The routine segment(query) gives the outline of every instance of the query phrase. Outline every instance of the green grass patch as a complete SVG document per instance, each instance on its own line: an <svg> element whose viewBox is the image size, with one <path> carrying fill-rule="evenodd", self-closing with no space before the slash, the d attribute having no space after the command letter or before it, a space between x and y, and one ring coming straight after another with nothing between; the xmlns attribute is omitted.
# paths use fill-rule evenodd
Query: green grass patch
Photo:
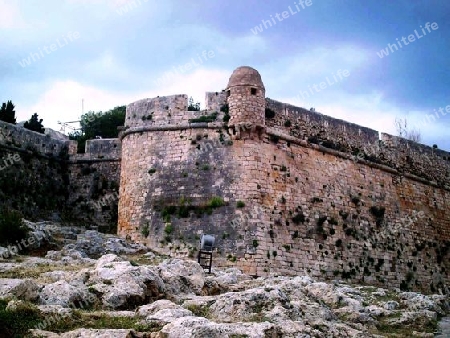
<svg viewBox="0 0 450 338"><path fill-rule="evenodd" d="M1 337L5 337L18 338L25 337L29 329L35 328L44 318L40 313L40 312L35 305L29 303L19 304L14 311L6 310L6 307L8 303L6 300L0 300L0 323L1 327L0 329L2 334Z"/></svg>
<svg viewBox="0 0 450 338"><path fill-rule="evenodd" d="M83 312L76 309L71 317L60 317L58 321L46 327L46 330L58 333L67 332L81 328L92 329L132 329L141 332L158 332L163 327L154 323L146 324L139 324L139 319L132 317L111 317L104 313L98 312Z"/></svg>

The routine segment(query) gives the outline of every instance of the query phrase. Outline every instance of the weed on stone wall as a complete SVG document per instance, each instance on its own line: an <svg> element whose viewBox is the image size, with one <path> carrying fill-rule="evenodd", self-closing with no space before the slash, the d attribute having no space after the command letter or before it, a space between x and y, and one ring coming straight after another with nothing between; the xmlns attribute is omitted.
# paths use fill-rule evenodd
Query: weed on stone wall
<svg viewBox="0 0 450 338"><path fill-rule="evenodd" d="M213 112L212 114L200 116L199 118L189 119L188 122L191 123L210 123L216 121L218 114L218 112Z"/></svg>
<svg viewBox="0 0 450 338"><path fill-rule="evenodd" d="M296 224L304 223L306 218L304 214L301 212L297 213L292 219L292 221Z"/></svg>
<svg viewBox="0 0 450 338"><path fill-rule="evenodd" d="M237 201L236 203L236 207L239 208L243 208L245 207L245 203L242 201Z"/></svg>
<svg viewBox="0 0 450 338"><path fill-rule="evenodd" d="M269 108L265 108L265 118L269 119L273 119L275 117L276 113L275 111Z"/></svg>
<svg viewBox="0 0 450 338"><path fill-rule="evenodd" d="M385 207L372 206L369 210L371 214L375 217L377 226L380 226L382 222L384 219L385 211Z"/></svg>
<svg viewBox="0 0 450 338"><path fill-rule="evenodd" d="M155 207L155 211L161 211L161 216L164 222L170 222L172 216L180 218L187 218L191 216L192 211L197 217L201 217L204 213L211 215L214 209L219 208L226 205L222 197L214 196L205 203L201 205L192 205L190 200L183 197L179 200L179 205L159 206Z"/></svg>

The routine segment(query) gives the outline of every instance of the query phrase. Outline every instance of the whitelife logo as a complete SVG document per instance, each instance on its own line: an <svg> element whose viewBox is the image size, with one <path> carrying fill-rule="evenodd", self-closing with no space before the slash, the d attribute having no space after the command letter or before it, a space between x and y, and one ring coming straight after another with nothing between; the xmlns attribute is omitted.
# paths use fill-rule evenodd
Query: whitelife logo
<svg viewBox="0 0 450 338"><path fill-rule="evenodd" d="M116 13L122 16L122 15L132 11L132 10L137 8L144 3L148 2L150 0L117 0L116 3Z"/></svg>
<svg viewBox="0 0 450 338"><path fill-rule="evenodd" d="M421 25L420 27L423 34L424 35L420 35L420 33L416 30L414 30L414 34L410 34L407 38L403 36L400 40L396 37L397 43L398 44L388 44L387 48L380 50L381 51L376 54L381 58L382 58L389 55L389 54L399 50L399 47L402 48L402 41L405 47L406 46L415 41L417 40L415 38L420 39L427 35L426 30L429 33L439 28L437 23L435 22L431 23L427 22L424 29ZM395 51L394 49L395 46Z"/></svg>
<svg viewBox="0 0 450 338"><path fill-rule="evenodd" d="M275 18L271 14L269 20L261 20L261 24L251 29L251 32L255 35L262 32L270 27L277 24L276 18L280 23L285 19L289 18L289 17L298 13L303 9L312 5L312 0L301 0L294 3L296 11L290 6L288 6L288 11L283 11L281 14L279 13L274 14Z"/></svg>
<svg viewBox="0 0 450 338"><path fill-rule="evenodd" d="M190 61L182 65L174 66L172 68L173 71L169 71L165 72L162 76L152 82L159 86L160 86L169 81L175 79L177 75L183 74L201 65L208 60L215 57L215 53L212 49L208 51L204 50L201 57L198 53L197 55L197 59L191 57Z"/></svg>
<svg viewBox="0 0 450 338"><path fill-rule="evenodd" d="M316 93L318 93L323 90L337 83L342 81L349 76L350 76L350 72L347 70L343 70L339 69L336 74L332 73L332 78L331 80L328 76L324 79L327 81L323 81L318 84L308 85L309 92L307 91L300 91L299 95L296 97L299 99L303 99L308 98Z"/></svg>
<svg viewBox="0 0 450 338"><path fill-rule="evenodd" d="M80 35L78 31L74 32L70 32L61 38L58 38L55 43L50 44L50 46L45 46L41 48L38 48L39 52L31 52L28 57L29 58L19 61L20 66L24 68L31 65L32 63L37 61L43 58L47 55L63 47L68 45L69 43L79 39Z"/></svg>
<svg viewBox="0 0 450 338"><path fill-rule="evenodd" d="M17 154L8 154L6 158L3 158L3 163L0 163L0 171L1 171L11 166L15 163L20 161L21 159L20 155L16 153Z"/></svg>

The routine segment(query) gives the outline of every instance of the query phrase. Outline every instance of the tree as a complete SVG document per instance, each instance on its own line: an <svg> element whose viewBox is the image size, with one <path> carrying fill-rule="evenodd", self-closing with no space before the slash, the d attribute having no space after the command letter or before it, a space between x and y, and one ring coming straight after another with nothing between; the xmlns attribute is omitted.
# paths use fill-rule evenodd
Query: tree
<svg viewBox="0 0 450 338"><path fill-rule="evenodd" d="M408 127L408 123L406 119L399 118L395 118L395 125L398 136L402 137L409 140L419 143L421 140L421 134L420 130L416 129L411 129Z"/></svg>
<svg viewBox="0 0 450 338"><path fill-rule="evenodd" d="M15 111L14 109L15 107L11 100L10 100L6 102L8 103L3 103L0 109L0 120L4 121L9 123L16 124Z"/></svg>
<svg viewBox="0 0 450 338"><path fill-rule="evenodd" d="M43 121L43 119L38 119L38 114L36 113L34 113L30 119L30 120L24 123L24 128L34 131L44 134L45 133L45 129L42 123Z"/></svg>
<svg viewBox="0 0 450 338"><path fill-rule="evenodd" d="M198 102L194 104L194 100L191 96L189 99L188 111L200 111L200 102Z"/></svg>
<svg viewBox="0 0 450 338"><path fill-rule="evenodd" d="M83 153L85 148L85 144L87 140L98 138L117 138L119 133L118 128L119 126L123 126L125 122L126 106L119 106L106 112L98 112L90 111L87 113L82 115L80 120L81 130L73 133L69 134L69 139L78 141L78 153Z"/></svg>

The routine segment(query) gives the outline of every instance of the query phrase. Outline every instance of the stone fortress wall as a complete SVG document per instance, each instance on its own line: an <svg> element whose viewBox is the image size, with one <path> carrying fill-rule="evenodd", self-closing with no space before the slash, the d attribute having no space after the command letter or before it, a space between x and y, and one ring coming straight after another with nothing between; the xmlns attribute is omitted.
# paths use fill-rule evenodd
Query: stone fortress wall
<svg viewBox="0 0 450 338"><path fill-rule="evenodd" d="M119 196L119 188L121 164L121 142L117 139L96 139L86 141L85 153L81 154L74 154L70 156L68 173L70 180L69 193L66 202L67 208L70 212L70 218L89 226L94 225L98 226L100 230L107 232L117 232L117 212Z"/></svg>
<svg viewBox="0 0 450 338"><path fill-rule="evenodd" d="M144 243L158 251L182 255L195 254L201 233L210 233L216 235L217 251L231 265L236 265L255 275L272 273L295 274L307 272L318 278L341 278L359 282L400 287L404 289L445 290L449 282L450 220L450 153L384 134L377 131L259 96L264 86L257 71L247 67L240 67L233 74L225 91L206 94L206 110L198 112L187 111L187 95L180 95L141 100L128 106L125 128L121 135L122 145L122 162L119 209L119 235ZM229 110L228 123L222 108L226 103Z"/></svg>
<svg viewBox="0 0 450 338"><path fill-rule="evenodd" d="M264 97L264 86L258 72L248 67L235 70L225 91L206 93L206 110L189 112L187 94L141 100L128 106L125 125L119 139L89 140L84 154L76 154L76 142L53 138L0 121L0 203L21 210L27 218L44 219L53 217L89 225L97 224L107 231L113 231L116 224L120 235L146 244L155 250L181 256L195 256L201 234L210 233L216 236L215 263L239 267L257 276L273 273L293 274L308 273L318 278L343 279L359 282L427 291L447 290L449 281L450 221L450 153L270 99Z"/></svg>
<svg viewBox="0 0 450 338"><path fill-rule="evenodd" d="M115 227L117 220L118 191L120 167L121 145L118 139L108 140L91 140L86 142L86 152L78 155L76 142L50 136L28 130L19 126L0 121L0 162L3 168L0 172L0 203L20 210L29 219L46 219L53 217L77 223L84 222L89 225L99 225L106 228ZM115 192L114 198L107 198Z"/></svg>

